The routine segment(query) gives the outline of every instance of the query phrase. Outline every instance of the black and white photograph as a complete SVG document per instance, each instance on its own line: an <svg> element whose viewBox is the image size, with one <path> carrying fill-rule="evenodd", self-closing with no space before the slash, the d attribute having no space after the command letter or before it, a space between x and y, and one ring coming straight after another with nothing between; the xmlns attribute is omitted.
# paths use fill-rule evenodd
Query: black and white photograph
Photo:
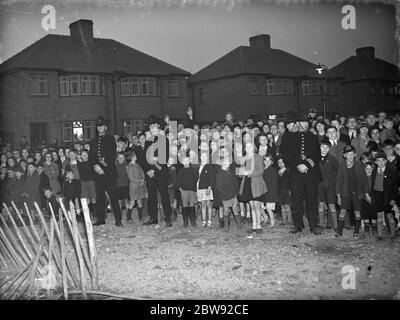
<svg viewBox="0 0 400 320"><path fill-rule="evenodd" d="M2 0L0 10L0 300L104 300L132 301L131 315L144 319L217 318L221 316L240 318L254 316L257 310L268 313L266 302L282 300L400 300L400 1L236 0Z"/></svg>

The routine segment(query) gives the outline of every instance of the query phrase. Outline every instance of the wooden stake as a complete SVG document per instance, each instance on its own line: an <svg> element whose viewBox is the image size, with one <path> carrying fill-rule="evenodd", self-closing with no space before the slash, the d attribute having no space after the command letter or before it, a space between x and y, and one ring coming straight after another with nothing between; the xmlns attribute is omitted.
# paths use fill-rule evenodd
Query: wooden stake
<svg viewBox="0 0 400 320"><path fill-rule="evenodd" d="M50 233L49 244L48 263L48 269L49 275L51 272L52 264L51 266L52 260L53 251L54 233L54 224L53 220L51 220L50 225ZM50 285L47 285L46 295L46 299L49 299L50 297ZM50 275L48 276L50 277Z"/></svg>
<svg viewBox="0 0 400 320"><path fill-rule="evenodd" d="M7 286L4 288L3 289L3 293L0 295L6 295L7 291L21 278L26 271L28 271L31 266L33 262L33 261L34 260L30 261L28 265L18 274L11 280L9 281Z"/></svg>
<svg viewBox="0 0 400 320"><path fill-rule="evenodd" d="M66 300L68 300L68 292L66 276L65 254L64 229L63 214L62 210L59 210L60 238L60 246L61 262L62 282L64 298Z"/></svg>
<svg viewBox="0 0 400 320"><path fill-rule="evenodd" d="M73 232L73 236L75 245L75 249L77 253L79 265L80 275L80 279L82 294L82 299L85 300L87 299L86 290L86 282L84 270L84 264L81 249L78 238L78 234L79 232L77 227L77 223L76 219L75 214L71 214L71 212L67 212L72 222ZM70 202L70 207L74 205Z"/></svg>
<svg viewBox="0 0 400 320"><path fill-rule="evenodd" d="M40 256L41 256L44 250L44 246L46 241L46 233L44 228L43 227L41 234L41 239L38 252L33 261L32 266L30 269L29 285L28 290L31 291L33 290L35 277L38 263L39 263Z"/></svg>
<svg viewBox="0 0 400 320"><path fill-rule="evenodd" d="M29 259L29 260L33 259L33 255L32 254L28 249L28 247L25 240L22 236L17 225L16 224L14 219L7 206L3 203L3 206L10 219L11 222L14 228L18 238L19 239L22 246Z"/></svg>
<svg viewBox="0 0 400 320"><path fill-rule="evenodd" d="M74 272L73 274L72 269L69 263L68 259L66 259L66 264L68 272L70 279L72 279L73 285L77 287L78 286L78 282L76 278ZM45 230L47 237L49 237L49 233L48 231L46 222L42 213L37 203L35 201L34 204L37 210L39 216L42 222L42 224ZM59 234L58 225L56 224L57 225L55 229L59 240ZM55 260L57 260L57 262L60 266L58 259L58 256L55 256Z"/></svg>
<svg viewBox="0 0 400 320"><path fill-rule="evenodd" d="M89 254L92 267L94 272L95 279L95 283L93 286L93 280L92 283L92 290L97 288L98 284L98 273L97 256L95 243L92 223L90 218L90 214L86 198L82 198L81 200L83 213L84 217L87 237L88 238Z"/></svg>
<svg viewBox="0 0 400 320"><path fill-rule="evenodd" d="M15 251L2 229L0 227L0 238L4 244L4 247L6 251L11 259L10 259L16 267L17 270L22 270L24 267L23 261L22 261L17 252L15 252Z"/></svg>
<svg viewBox="0 0 400 320"><path fill-rule="evenodd" d="M4 224L5 232L3 233L4 237L9 241L7 241L10 246L9 248L13 250L11 251L18 260L19 261L22 268L23 269L29 261L29 256L28 258L24 255L23 251L20 250L20 247L14 236L12 232L6 223L2 215L0 215L1 222ZM7 239L6 233L8 233L8 237Z"/></svg>
<svg viewBox="0 0 400 320"><path fill-rule="evenodd" d="M78 230L77 237L78 235L78 240L81 247L82 252L85 263L91 278L94 278L94 273L92 269L93 269L91 264L90 259L86 250L87 250L85 245L84 244L80 234ZM66 210L64 204L62 204L61 207L64 212L64 217L65 215L66 219L71 235L73 235L73 230L72 223ZM73 210L73 207L70 208Z"/></svg>

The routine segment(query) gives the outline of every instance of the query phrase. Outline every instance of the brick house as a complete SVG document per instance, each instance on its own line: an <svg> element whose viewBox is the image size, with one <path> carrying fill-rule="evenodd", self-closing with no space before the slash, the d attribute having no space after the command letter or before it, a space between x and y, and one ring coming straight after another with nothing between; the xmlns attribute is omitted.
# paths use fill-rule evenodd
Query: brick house
<svg viewBox="0 0 400 320"><path fill-rule="evenodd" d="M308 110L311 106L322 112L322 93L324 93L327 111L332 112L340 109L340 85L339 78L330 71L326 71L321 74L316 70L318 66L282 50L271 48L269 35L263 34L249 38L250 46L240 46L191 76L189 80L189 85L196 117L199 122L223 119L226 112L232 111L237 119L243 119L250 115L257 117L265 118L268 113L277 115L285 113L291 110Z"/></svg>
<svg viewBox="0 0 400 320"><path fill-rule="evenodd" d="M356 55L348 58L331 69L333 72L345 78L341 83L342 91L342 99L346 112L357 112L370 110L375 111L382 110L391 111L400 109L400 80L398 67L385 61L375 57L375 47L364 47L356 49Z"/></svg>
<svg viewBox="0 0 400 320"><path fill-rule="evenodd" d="M185 113L188 103L186 86L189 72L178 68L111 39L93 38L93 22L89 20L79 20L69 25L70 35L47 35L26 48L0 65L0 116L1 134L9 141L15 142L24 134L35 148L44 140L49 142L56 138L60 142L87 141L95 137L96 131L94 120L101 115L109 120L109 132L121 134L141 128L150 114L161 116L168 113L171 118L181 117Z"/></svg>

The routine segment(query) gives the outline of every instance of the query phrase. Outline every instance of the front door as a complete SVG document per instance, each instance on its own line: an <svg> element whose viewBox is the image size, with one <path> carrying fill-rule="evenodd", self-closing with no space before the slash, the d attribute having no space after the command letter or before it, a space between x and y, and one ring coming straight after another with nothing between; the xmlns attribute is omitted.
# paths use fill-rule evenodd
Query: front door
<svg viewBox="0 0 400 320"><path fill-rule="evenodd" d="M31 147L33 148L37 148L45 144L46 139L47 135L46 128L46 123L30 123L30 137Z"/></svg>

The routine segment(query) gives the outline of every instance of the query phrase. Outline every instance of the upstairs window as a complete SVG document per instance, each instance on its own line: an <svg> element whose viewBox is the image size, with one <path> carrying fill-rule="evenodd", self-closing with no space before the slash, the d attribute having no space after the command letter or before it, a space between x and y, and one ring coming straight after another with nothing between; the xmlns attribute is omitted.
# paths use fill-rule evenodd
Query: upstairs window
<svg viewBox="0 0 400 320"><path fill-rule="evenodd" d="M134 96L159 96L160 92L159 83L156 78L150 77L129 77L125 78L121 78L121 97Z"/></svg>
<svg viewBox="0 0 400 320"><path fill-rule="evenodd" d="M304 96L311 95L320 95L322 91L321 90L321 89L325 91L326 93L326 82L322 80L302 80L302 93Z"/></svg>
<svg viewBox="0 0 400 320"><path fill-rule="evenodd" d="M258 89L258 80L256 79L249 79L248 87L248 91L250 95L257 95L259 94Z"/></svg>
<svg viewBox="0 0 400 320"><path fill-rule="evenodd" d="M180 81L178 80L168 80L167 83L167 91L168 97L179 97L180 95Z"/></svg>
<svg viewBox="0 0 400 320"><path fill-rule="evenodd" d="M48 95L48 80L47 75L41 74L31 74L29 75L30 81L30 94L33 95Z"/></svg>
<svg viewBox="0 0 400 320"><path fill-rule="evenodd" d="M104 77L95 75L63 75L59 77L59 82L60 96L77 96L81 95L90 96L88 95L94 96L105 95L105 84Z"/></svg>
<svg viewBox="0 0 400 320"><path fill-rule="evenodd" d="M293 95L295 94L294 85L294 81L291 79L267 79L267 95Z"/></svg>

